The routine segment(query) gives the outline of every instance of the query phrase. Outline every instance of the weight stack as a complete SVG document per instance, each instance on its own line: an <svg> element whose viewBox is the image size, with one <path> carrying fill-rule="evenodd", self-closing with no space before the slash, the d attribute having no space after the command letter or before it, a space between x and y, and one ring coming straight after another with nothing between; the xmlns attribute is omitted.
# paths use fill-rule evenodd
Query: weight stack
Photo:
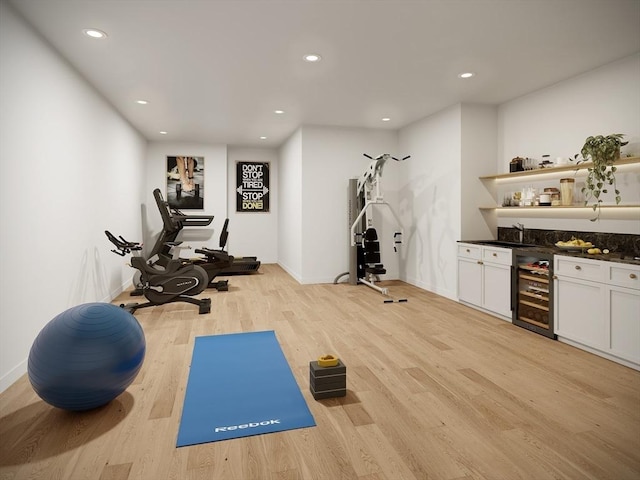
<svg viewBox="0 0 640 480"><path fill-rule="evenodd" d="M320 367L317 361L310 362L310 390L315 400L337 397L346 396L346 366L338 359L338 364L333 367Z"/></svg>

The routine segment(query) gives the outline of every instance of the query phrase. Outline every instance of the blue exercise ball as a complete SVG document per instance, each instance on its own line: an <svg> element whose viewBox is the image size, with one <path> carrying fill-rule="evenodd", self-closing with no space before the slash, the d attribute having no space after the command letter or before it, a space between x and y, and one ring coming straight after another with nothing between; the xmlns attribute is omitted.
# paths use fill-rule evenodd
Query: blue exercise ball
<svg viewBox="0 0 640 480"><path fill-rule="evenodd" d="M146 344L143 330L134 316L120 307L105 303L88 303L73 307L58 315L47 324L37 336L30 350L28 361L28 378L39 397L52 406L71 411L82 411L92 409L106 404L125 391L138 374L145 356Z"/></svg>

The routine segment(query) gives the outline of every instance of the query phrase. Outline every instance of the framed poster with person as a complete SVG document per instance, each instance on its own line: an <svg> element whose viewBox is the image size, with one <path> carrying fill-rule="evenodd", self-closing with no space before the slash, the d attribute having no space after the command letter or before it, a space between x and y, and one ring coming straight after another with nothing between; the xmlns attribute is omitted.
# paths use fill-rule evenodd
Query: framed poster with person
<svg viewBox="0 0 640 480"><path fill-rule="evenodd" d="M199 156L177 155L175 156L167 156L167 182L166 197L170 207L180 209L204 209L204 157Z"/></svg>

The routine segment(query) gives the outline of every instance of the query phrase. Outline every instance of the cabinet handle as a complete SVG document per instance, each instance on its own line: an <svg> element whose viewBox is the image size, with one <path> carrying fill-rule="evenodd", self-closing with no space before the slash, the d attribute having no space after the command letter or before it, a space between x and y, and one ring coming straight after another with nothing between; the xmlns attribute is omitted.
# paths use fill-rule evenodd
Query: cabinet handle
<svg viewBox="0 0 640 480"><path fill-rule="evenodd" d="M638 278L637 277L637 275L633 273L632 272L629 276L629 278L634 279Z"/></svg>
<svg viewBox="0 0 640 480"><path fill-rule="evenodd" d="M576 264L574 268L577 270L581 270L581 266L577 265Z"/></svg>
<svg viewBox="0 0 640 480"><path fill-rule="evenodd" d="M466 249L466 252L469 253L470 253L470 249Z"/></svg>
<svg viewBox="0 0 640 480"><path fill-rule="evenodd" d="M477 264L482 265L483 265L483 262L481 261L477 261Z"/></svg>
<svg viewBox="0 0 640 480"><path fill-rule="evenodd" d="M497 257L497 253L493 253L493 255L492 253L493 257Z"/></svg>

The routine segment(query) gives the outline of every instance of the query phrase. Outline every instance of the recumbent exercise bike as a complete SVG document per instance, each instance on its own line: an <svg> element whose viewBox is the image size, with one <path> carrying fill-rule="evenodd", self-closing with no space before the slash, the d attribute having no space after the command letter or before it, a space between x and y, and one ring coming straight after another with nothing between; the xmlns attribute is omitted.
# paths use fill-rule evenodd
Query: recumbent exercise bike
<svg viewBox="0 0 640 480"><path fill-rule="evenodd" d="M214 288L219 291L228 291L228 280L215 280L217 276L234 263L234 257L223 250L228 234L228 219L224 224L220 238L221 246L220 250L202 248L195 250L196 253L204 255L204 257L184 259L179 257L181 241L177 241L178 235L185 226L190 227L196 226L200 227L210 225L214 217L209 215L188 215L170 207L163 197L160 189L156 188L153 192L154 198L163 222L163 227L149 255L154 264L164 267L172 260L179 260L193 264L202 268L206 272L208 279L208 288Z"/></svg>
<svg viewBox="0 0 640 480"><path fill-rule="evenodd" d="M118 238L105 229L105 234L111 243L115 245L116 249L111 251L121 256L132 254L131 261L131 266L140 272L139 286L148 302L144 303L121 304L119 305L132 313L137 309L174 302L186 302L199 306L199 314L205 314L210 312L211 304L211 298L197 299L191 297L199 294L205 290L210 282L205 270L199 266L177 260L170 260L164 268L157 265L150 265L141 254L142 247L140 243L126 241L122 236Z"/></svg>

